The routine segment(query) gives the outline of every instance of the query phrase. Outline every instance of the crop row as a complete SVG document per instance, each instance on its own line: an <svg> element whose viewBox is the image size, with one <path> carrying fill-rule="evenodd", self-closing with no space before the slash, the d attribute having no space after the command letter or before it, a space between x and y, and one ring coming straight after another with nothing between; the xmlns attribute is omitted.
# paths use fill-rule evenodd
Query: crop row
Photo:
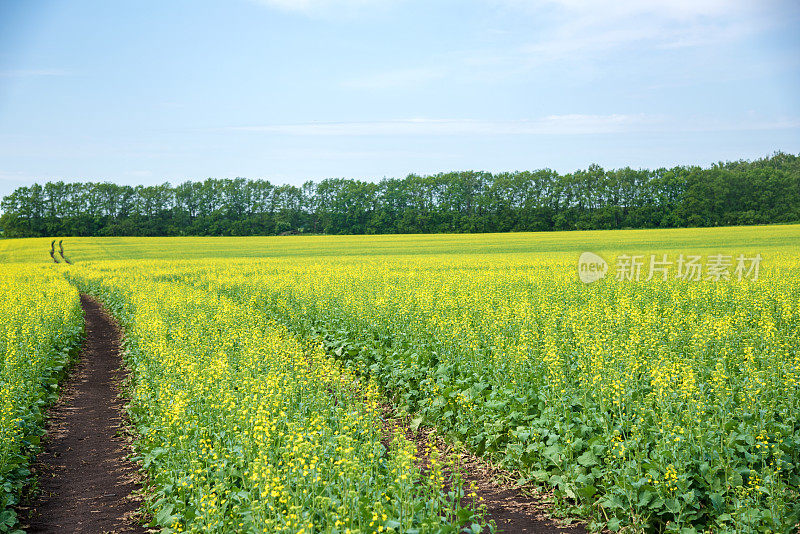
<svg viewBox="0 0 800 534"><path fill-rule="evenodd" d="M323 351L318 343L302 343L283 325L225 297L175 281L155 279L143 263L135 272L120 265L110 269L71 268L69 276L80 289L101 299L121 323L125 332L125 359L132 372L129 410L138 434L137 452L150 477L154 523L167 532L196 531L229 532L458 532L464 526L477 532L480 519L474 510L460 504L465 490L460 483L445 486L439 465L447 460L434 458L430 471L421 472L414 445L398 433L388 434L382 429L380 396L375 382L363 382Z"/></svg>
<svg viewBox="0 0 800 534"><path fill-rule="evenodd" d="M759 281L625 283L609 280L588 286L574 280L571 265L529 259L468 257L446 260L439 257L381 261L354 259L320 262L222 261L203 267L165 266L159 276L181 280L249 305L256 314L276 318L301 338L321 340L329 352L358 374L371 377L419 424L434 424L479 454L486 454L528 479L551 487L573 511L588 516L595 527L631 527L648 532L746 532L785 531L797 524L800 498L800 267L796 258L776 256Z"/></svg>
<svg viewBox="0 0 800 534"><path fill-rule="evenodd" d="M30 474L29 463L31 455L37 450L43 430L44 407L56 397L58 381L78 347L83 329L83 318L78 293L65 279L50 269L22 264L12 266L6 265L0 283L0 389L0 533L12 529L17 523L16 513L13 508L18 502L22 488Z"/></svg>
<svg viewBox="0 0 800 534"><path fill-rule="evenodd" d="M561 505L588 518L592 527L644 532L774 532L794 529L800 515L800 268L795 256L775 254L757 281L690 282L675 280L640 283L605 280L587 286L575 280L571 260L513 255L393 258L297 259L136 262L137 269L113 261L68 267L70 281L103 300L125 327L127 360L132 371L130 411L140 436L137 449L153 483L155 523L171 531L218 530L355 532L456 530L481 518L460 504L463 489L446 487L440 478L421 473L409 442L381 431L380 399L387 396L418 425L433 425L470 450L487 456L519 474L520 480L552 488Z"/></svg>

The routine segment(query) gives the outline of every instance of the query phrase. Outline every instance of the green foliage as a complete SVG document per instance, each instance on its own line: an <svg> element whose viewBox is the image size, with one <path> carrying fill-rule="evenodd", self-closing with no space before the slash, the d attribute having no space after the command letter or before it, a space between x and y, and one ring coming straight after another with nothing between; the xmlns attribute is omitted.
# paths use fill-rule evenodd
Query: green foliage
<svg viewBox="0 0 800 534"><path fill-rule="evenodd" d="M104 183L49 183L19 188L3 199L0 223L4 237L73 236L232 236L306 233L321 234L456 233L643 228L661 228L782 223L800 221L800 156L778 153L760 160L719 163L706 169L695 167L647 170L619 169L607 171L596 165L563 176L549 169L495 174L470 171L443 173L431 176L410 175L403 179L384 179L376 183L349 179L328 179L298 187L288 185L278 186L262 180L229 179L135 187Z"/></svg>
<svg viewBox="0 0 800 534"><path fill-rule="evenodd" d="M800 518L800 443L798 341L798 266L796 256L773 254L773 266L758 283L729 282L688 284L678 281L635 285L611 280L588 286L575 281L572 262L541 257L415 257L384 260L350 258L323 262L224 262L187 268L182 280L247 304L287 324L296 335L322 342L327 352L360 375L378 382L399 408L412 416L412 427L434 425L462 444L519 473L520 478L550 486L563 505L592 519L595 528L640 529L649 532L729 531L734 532L769 532L789 530Z"/></svg>
<svg viewBox="0 0 800 534"><path fill-rule="evenodd" d="M37 266L19 264L5 267L4 277L0 282L0 398L0 532L12 531L18 521L13 510L30 475L29 460L39 450L40 437L43 433L45 409L56 398L58 382L77 351L83 329L83 318L77 292L57 272Z"/></svg>
<svg viewBox="0 0 800 534"><path fill-rule="evenodd" d="M242 304L181 282L182 269L166 273L149 268L137 273L120 264L111 269L70 268L67 275L81 290L98 296L117 317L125 330L125 357L133 376L128 409L138 435L135 446L140 462L149 475L152 524L163 532L354 532L457 533L461 525L482 522L480 511L463 501L464 484L447 487L420 469L415 446L399 433L387 435L382 428L378 389L373 383L362 382L314 344L305 344L290 334L284 326Z"/></svg>
<svg viewBox="0 0 800 534"><path fill-rule="evenodd" d="M375 384L411 417L411 427L435 425L457 442L515 472L521 484L532 481L552 489L561 507L587 518L592 528L646 533L737 532L789 532L800 516L800 337L798 234L796 225L724 229L445 236L137 239L73 239L80 264L47 267L64 271L75 283L101 297L126 327L128 358L136 379L130 410L140 434L139 455L154 481L154 521L162 526L237 528L239 523L273 526L295 514L318 525L335 523L335 508L346 504L351 525L370 525L374 497L399 483L389 472L403 454L403 444L373 449L379 414L359 406L366 384ZM607 279L587 286L576 279L576 258L586 247L599 251L613 264L613 251L761 253L765 258L759 281L688 282L675 280L634 283ZM471 516L412 469L408 472L418 492L400 496L383 525L410 532L471 527ZM287 436L307 436L319 424L324 430L311 447L333 462L353 457L354 470L325 469L331 478L301 486L290 469L309 451L298 453ZM294 509L263 495L252 467L259 458L287 489ZM285 436L280 441L255 441L253 430L267 423ZM224 495L227 502L221 511L202 507L209 495ZM349 455L335 449L344 435L358 445ZM344 489L367 472L369 482L349 495ZM40 247L44 240L20 240L0 245ZM193 251L203 261L162 259ZM332 500L306 501L304 486L316 497ZM301 512L323 510L324 521ZM343 430L348 413L359 421ZM126 261L87 261L114 256ZM378 389L368 386L373 401Z"/></svg>

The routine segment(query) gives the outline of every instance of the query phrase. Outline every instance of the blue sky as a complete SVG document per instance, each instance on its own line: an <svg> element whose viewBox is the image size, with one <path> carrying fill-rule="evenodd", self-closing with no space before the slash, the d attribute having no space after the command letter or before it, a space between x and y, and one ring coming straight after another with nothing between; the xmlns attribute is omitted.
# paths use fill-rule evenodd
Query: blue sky
<svg viewBox="0 0 800 534"><path fill-rule="evenodd" d="M565 172L596 163L606 167L655 167L761 157L778 150L800 154L800 6L797 1L675 0L483 0L439 1L391 0L258 0L138 2L4 0L0 4L0 196L21 185L57 179L145 184L240 176L294 184L330 177L367 178L467 169L493 171L550 168Z"/></svg>

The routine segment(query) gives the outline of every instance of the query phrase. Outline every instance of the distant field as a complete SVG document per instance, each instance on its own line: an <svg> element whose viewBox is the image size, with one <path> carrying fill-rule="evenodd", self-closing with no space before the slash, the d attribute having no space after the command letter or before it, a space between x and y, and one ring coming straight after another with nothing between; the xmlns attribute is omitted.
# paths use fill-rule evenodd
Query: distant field
<svg viewBox="0 0 800 534"><path fill-rule="evenodd" d="M592 231L484 234L427 234L358 236L219 237L154 237L64 238L65 256L76 262L99 260L240 258L409 255L432 254L468 254L572 253L590 250L601 253L624 252L676 251L757 250L762 254L780 247L796 247L800 252L800 225L781 225L690 229ZM0 262L50 262L49 253L51 238L0 240Z"/></svg>
<svg viewBox="0 0 800 534"><path fill-rule="evenodd" d="M459 532L466 520L486 525L481 511L469 508L437 478L421 472L413 444L400 435L382 435L380 405L389 401L416 426L433 427L455 444L507 468L523 483L550 489L561 509L587 520L590 530L666 533L790 531L800 516L800 225L725 228L497 234L206 238L65 238L63 248L75 265L48 265L51 239L0 240L0 261L22 281L31 261L60 288L67 304L75 298L73 286L102 300L123 325L133 374L131 413L139 433L137 446L156 491L156 522L166 531ZM578 257L589 250L605 258L611 272L599 282L585 285L577 278ZM702 256L702 275L695 280L675 277L683 257ZM642 257L640 280L616 279L624 255ZM736 276L738 256L761 259L758 275ZM647 280L648 264L667 255L670 277ZM729 257L726 275L714 280L710 265L719 253ZM6 283L10 303L14 291L30 292L27 285ZM52 334L63 327L55 323L41 327Z"/></svg>

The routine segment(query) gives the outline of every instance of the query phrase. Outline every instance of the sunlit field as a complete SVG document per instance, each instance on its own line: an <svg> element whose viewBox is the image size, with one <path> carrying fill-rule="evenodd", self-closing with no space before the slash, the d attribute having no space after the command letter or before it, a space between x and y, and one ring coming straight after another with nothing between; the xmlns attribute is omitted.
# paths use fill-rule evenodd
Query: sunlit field
<svg viewBox="0 0 800 534"><path fill-rule="evenodd" d="M762 255L774 249L796 250L800 245L800 226L796 225L683 229L479 234L424 234L361 236L282 236L260 237L165 237L161 238L117 237L72 237L64 239L65 256L76 261L109 260L241 258L272 258L330 256L369 256L487 254L530 254L579 253L587 249L602 253L673 251L759 250ZM53 238L0 240L0 262L52 262L48 253Z"/></svg>
<svg viewBox="0 0 800 534"><path fill-rule="evenodd" d="M30 473L28 466L29 454L38 444L42 433L43 407L46 401L54 400L56 383L69 360L71 351L77 347L83 323L77 290L56 270L40 265L13 264L3 265L0 280L0 389L0 533L4 526L14 526L15 512L10 508L17 503L21 487Z"/></svg>
<svg viewBox="0 0 800 534"><path fill-rule="evenodd" d="M465 235L313 236L230 238L67 238L62 244L73 265L54 265L49 254L51 239L0 240L4 292L33 300L2 329L5 357L0 382L24 384L45 371L9 371L10 355L20 351L19 336L47 340L43 354L63 351L56 332L75 327L76 289L97 296L125 327L126 360L132 371L130 410L138 433L137 450L156 492L152 506L156 523L166 531L353 532L441 532L486 528L486 518L465 498L470 487L449 488L434 461L433 474L422 470L404 436L381 434L382 407L388 403L416 427L433 427L451 443L501 465L517 479L554 492L557 509L586 520L590 528L645 532L782 532L797 527L800 495L800 226ZM607 261L608 273L595 283L583 283L578 276L578 259L582 252L594 252ZM20 397L8 397L4 385L0 428L32 410ZM22 273L33 268L49 289L33 291ZM641 264L637 277L625 267L632 256ZM686 272L691 257L700 270Z"/></svg>

